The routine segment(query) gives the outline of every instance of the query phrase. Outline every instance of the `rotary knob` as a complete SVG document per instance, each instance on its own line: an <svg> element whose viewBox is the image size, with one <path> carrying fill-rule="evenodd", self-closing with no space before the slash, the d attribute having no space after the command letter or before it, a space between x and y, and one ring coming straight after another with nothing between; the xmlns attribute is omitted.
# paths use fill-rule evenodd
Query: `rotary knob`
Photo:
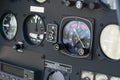
<svg viewBox="0 0 120 80"><path fill-rule="evenodd" d="M92 9L96 9L100 7L100 5L98 3L92 2L90 3L89 4L89 8Z"/></svg>
<svg viewBox="0 0 120 80"><path fill-rule="evenodd" d="M81 9L83 6L83 5L82 1L76 1L76 7L77 9Z"/></svg>
<svg viewBox="0 0 120 80"><path fill-rule="evenodd" d="M61 44L57 43L53 45L54 49L57 51L64 49L64 46Z"/></svg>
<svg viewBox="0 0 120 80"><path fill-rule="evenodd" d="M64 5L68 7L73 6L75 5L75 1L65 0L63 0L63 3L66 4Z"/></svg>
<svg viewBox="0 0 120 80"><path fill-rule="evenodd" d="M77 0L75 5L77 9L82 9L82 8L87 6L87 4L82 1L78 0L78 2Z"/></svg>

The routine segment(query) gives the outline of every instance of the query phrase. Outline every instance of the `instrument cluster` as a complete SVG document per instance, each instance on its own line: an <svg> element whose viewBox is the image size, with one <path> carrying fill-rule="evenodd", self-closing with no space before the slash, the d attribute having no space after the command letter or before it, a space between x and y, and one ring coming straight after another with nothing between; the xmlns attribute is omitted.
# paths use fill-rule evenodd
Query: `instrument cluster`
<svg viewBox="0 0 120 80"><path fill-rule="evenodd" d="M93 27L94 21L91 17L91 19L84 18L77 16L69 16L63 17L63 18L60 23L60 24L51 23L49 24L45 24L45 20L44 19L41 15L42 14L38 14L38 12L41 13L45 13L44 11L45 7L31 6L30 7L30 11L32 12L30 15L26 16L24 21L23 22L23 26L21 27L22 29L22 33L24 37L25 43L24 42L20 42L24 45L28 44L30 46L38 46L42 45L43 41L45 40L54 44L56 45L54 46L53 46L56 50L60 50L63 53L69 56L79 58L83 58L88 57L90 53L92 48L93 36ZM10 42L10 41L14 40L16 36L19 29L18 27L19 22L17 19L17 15L12 12L13 11L3 14L3 17L1 17L1 33L6 40ZM42 5L47 0L37 0L35 1L39 3ZM74 1L69 1L71 5L72 2L73 2L77 4L79 2ZM13 48L19 49L17 45L16 47ZM61 50L60 48L62 47L63 49ZM20 47L20 44L16 44L19 45ZM60 38L60 40L57 39ZM67 5L67 0L66 3Z"/></svg>

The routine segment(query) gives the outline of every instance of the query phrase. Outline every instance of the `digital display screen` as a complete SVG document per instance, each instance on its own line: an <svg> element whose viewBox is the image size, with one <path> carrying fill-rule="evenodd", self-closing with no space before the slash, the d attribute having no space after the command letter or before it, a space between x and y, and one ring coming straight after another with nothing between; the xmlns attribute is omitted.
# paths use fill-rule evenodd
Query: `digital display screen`
<svg viewBox="0 0 120 80"><path fill-rule="evenodd" d="M1 67L1 71L6 72L6 73L14 75L20 77L24 78L24 69L18 68L10 65L4 64L2 64Z"/></svg>

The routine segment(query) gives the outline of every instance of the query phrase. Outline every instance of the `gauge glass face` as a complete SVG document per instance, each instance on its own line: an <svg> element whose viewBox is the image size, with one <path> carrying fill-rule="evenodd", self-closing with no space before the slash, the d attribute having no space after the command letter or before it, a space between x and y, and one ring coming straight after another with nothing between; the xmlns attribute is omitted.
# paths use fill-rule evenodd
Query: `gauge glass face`
<svg viewBox="0 0 120 80"><path fill-rule="evenodd" d="M116 77L111 77L110 80L120 80L120 78Z"/></svg>
<svg viewBox="0 0 120 80"><path fill-rule="evenodd" d="M88 50L90 46L91 40L90 30L87 24L81 21L71 21L67 23L64 28L63 33L63 42L65 46L65 48L71 53L69 54L76 55L78 56L79 55L84 55L85 52L90 52Z"/></svg>
<svg viewBox="0 0 120 80"><path fill-rule="evenodd" d="M2 23L2 32L4 37L8 40L12 40L15 36L17 32L17 21L15 15L11 13L6 14L3 18Z"/></svg>
<svg viewBox="0 0 120 80"><path fill-rule="evenodd" d="M24 29L25 38L29 44L34 45L38 45L43 41L44 37L45 28L43 20L39 15L32 15L28 17L27 18L25 22Z"/></svg>
<svg viewBox="0 0 120 80"><path fill-rule="evenodd" d="M114 60L119 60L120 58L120 29L118 25L117 25L112 24L107 26L102 30L100 38L100 45L102 50L107 57Z"/></svg>
<svg viewBox="0 0 120 80"><path fill-rule="evenodd" d="M108 8L112 10L116 10L117 8L116 0L101 0L101 2L105 4Z"/></svg>
<svg viewBox="0 0 120 80"><path fill-rule="evenodd" d="M92 72L86 71L82 71L82 75L81 76L82 80L94 80L94 73Z"/></svg>
<svg viewBox="0 0 120 80"><path fill-rule="evenodd" d="M63 75L60 71L57 71L52 74L50 75L49 76L48 80L65 80L64 76Z"/></svg>
<svg viewBox="0 0 120 80"><path fill-rule="evenodd" d="M108 79L107 75L102 74L98 74L95 76L95 80L108 80Z"/></svg>
<svg viewBox="0 0 120 80"><path fill-rule="evenodd" d="M42 3L46 2L48 0L36 0L37 2Z"/></svg>

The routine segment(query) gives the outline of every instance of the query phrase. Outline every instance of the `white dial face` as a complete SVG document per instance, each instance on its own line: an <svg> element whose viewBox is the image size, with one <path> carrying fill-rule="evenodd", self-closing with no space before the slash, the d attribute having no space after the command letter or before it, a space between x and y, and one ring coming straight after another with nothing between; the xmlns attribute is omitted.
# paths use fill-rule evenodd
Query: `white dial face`
<svg viewBox="0 0 120 80"><path fill-rule="evenodd" d="M57 71L55 72L51 75L49 76L48 80L65 80L64 76L63 75L60 71Z"/></svg>
<svg viewBox="0 0 120 80"><path fill-rule="evenodd" d="M89 80L94 80L94 73L92 72L87 71L83 71L81 77L82 79Z"/></svg>
<svg viewBox="0 0 120 80"><path fill-rule="evenodd" d="M102 74L98 74L95 76L95 80L108 80L108 77L106 75Z"/></svg>
<svg viewBox="0 0 120 80"><path fill-rule="evenodd" d="M40 3L43 3L48 0L35 0Z"/></svg>
<svg viewBox="0 0 120 80"><path fill-rule="evenodd" d="M111 59L115 60L119 60L120 58L120 29L118 25L112 24L107 26L103 29L103 30L100 37L100 44L101 48L106 56Z"/></svg>
<svg viewBox="0 0 120 80"><path fill-rule="evenodd" d="M111 77L110 80L120 80L120 78L116 77Z"/></svg>

